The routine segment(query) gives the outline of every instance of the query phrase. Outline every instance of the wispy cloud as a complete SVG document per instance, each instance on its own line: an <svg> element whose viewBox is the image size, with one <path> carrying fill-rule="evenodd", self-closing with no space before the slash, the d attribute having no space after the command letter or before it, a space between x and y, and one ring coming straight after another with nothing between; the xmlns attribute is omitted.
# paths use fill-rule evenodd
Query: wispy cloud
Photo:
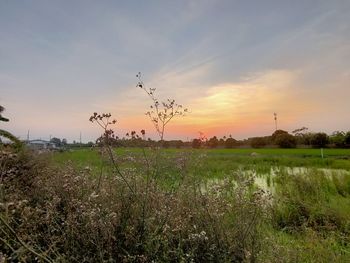
<svg viewBox="0 0 350 263"><path fill-rule="evenodd" d="M0 103L4 103L13 122L7 124L6 128L19 135L26 134L27 129L36 130L38 134L56 133L63 137L75 138L81 129L93 139L96 133L87 121L88 115L94 111L110 112L119 119L118 126L122 132L130 128L151 130L152 126L143 114L150 103L145 93L135 87L137 80L134 76L139 71L143 71L145 85L156 88L160 99L173 98L191 109L190 115L169 125L169 136L193 137L199 129L211 133L231 133L243 137L270 132L273 125L271 114L275 111L279 112L281 128L290 129L300 126L307 126L314 130L350 129L347 117L350 113L348 105L350 78L349 72L350 64L350 4L345 1L318 1L318 5L307 1L301 3L277 1L192 1L162 1L140 2L49 2L45 1L21 3L6 1L0 3Z"/></svg>

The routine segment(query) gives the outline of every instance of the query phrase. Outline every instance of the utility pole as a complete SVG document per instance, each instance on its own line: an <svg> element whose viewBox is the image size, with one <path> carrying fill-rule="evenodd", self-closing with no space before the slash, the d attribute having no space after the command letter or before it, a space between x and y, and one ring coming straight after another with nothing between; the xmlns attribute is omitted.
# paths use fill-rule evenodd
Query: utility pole
<svg viewBox="0 0 350 263"><path fill-rule="evenodd" d="M80 130L80 147L82 143L82 134Z"/></svg>
<svg viewBox="0 0 350 263"><path fill-rule="evenodd" d="M276 132L277 130L277 113L274 113L275 127Z"/></svg>
<svg viewBox="0 0 350 263"><path fill-rule="evenodd" d="M27 142L29 142L30 129L29 131L28 129L27 134Z"/></svg>

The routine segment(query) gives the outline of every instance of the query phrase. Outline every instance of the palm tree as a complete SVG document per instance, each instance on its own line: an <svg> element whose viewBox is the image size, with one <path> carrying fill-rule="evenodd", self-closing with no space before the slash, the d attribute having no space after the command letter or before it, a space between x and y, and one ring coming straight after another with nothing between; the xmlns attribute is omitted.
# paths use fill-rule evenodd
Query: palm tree
<svg viewBox="0 0 350 263"><path fill-rule="evenodd" d="M1 115L1 113L6 109L4 107L0 105L0 121L8 122L10 120L6 118Z"/></svg>
<svg viewBox="0 0 350 263"><path fill-rule="evenodd" d="M0 129L0 137L4 137L8 139L13 142L16 146L20 146L21 144L21 142L13 135L10 132ZM10 120L2 116L2 114L1 114L5 109L4 107L0 105L0 121L8 122ZM0 141L1 143L1 139Z"/></svg>

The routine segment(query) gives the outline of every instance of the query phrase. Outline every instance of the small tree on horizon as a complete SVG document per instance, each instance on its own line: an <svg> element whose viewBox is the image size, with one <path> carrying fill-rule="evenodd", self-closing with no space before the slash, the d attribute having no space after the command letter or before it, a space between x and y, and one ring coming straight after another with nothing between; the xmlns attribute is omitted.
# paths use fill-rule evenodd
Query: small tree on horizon
<svg viewBox="0 0 350 263"><path fill-rule="evenodd" d="M292 135L288 133L284 133L277 135L274 142L281 148L295 148L297 144L297 142L296 138Z"/></svg>
<svg viewBox="0 0 350 263"><path fill-rule="evenodd" d="M219 145L219 141L216 136L214 136L208 140L208 146L211 148L215 148Z"/></svg>
<svg viewBox="0 0 350 263"><path fill-rule="evenodd" d="M233 148L237 143L237 142L230 134L230 137L226 139L225 144L225 148Z"/></svg>
<svg viewBox="0 0 350 263"><path fill-rule="evenodd" d="M329 138L327 134L325 133L320 132L312 135L311 140L311 145L314 147L325 147L329 142Z"/></svg>

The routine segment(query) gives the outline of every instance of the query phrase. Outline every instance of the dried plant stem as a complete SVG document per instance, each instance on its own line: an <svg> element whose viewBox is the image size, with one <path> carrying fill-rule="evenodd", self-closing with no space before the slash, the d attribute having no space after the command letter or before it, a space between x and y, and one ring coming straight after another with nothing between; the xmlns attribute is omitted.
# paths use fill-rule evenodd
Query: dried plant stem
<svg viewBox="0 0 350 263"><path fill-rule="evenodd" d="M125 177L120 170L118 165L115 159L114 158L113 153L111 148L107 143L106 147L109 155L109 157L117 173L122 179L123 181L127 186L132 193L134 195L135 195L135 191L134 190L131 186L128 181Z"/></svg>
<svg viewBox="0 0 350 263"><path fill-rule="evenodd" d="M18 237L16 233L11 227L5 220L2 216L0 216L0 220L6 227L11 233L12 234L13 234L16 239L23 247L36 256L46 262L54 262L52 261L46 257L37 252L23 241Z"/></svg>

